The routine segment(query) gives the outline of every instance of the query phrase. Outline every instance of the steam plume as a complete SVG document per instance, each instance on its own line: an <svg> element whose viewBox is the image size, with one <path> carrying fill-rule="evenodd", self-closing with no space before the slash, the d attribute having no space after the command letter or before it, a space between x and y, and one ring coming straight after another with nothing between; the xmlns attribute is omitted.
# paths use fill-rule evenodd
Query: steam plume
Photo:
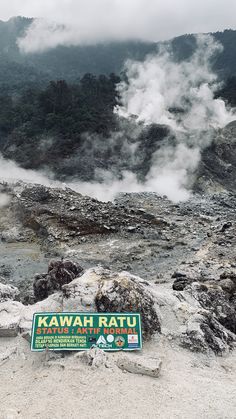
<svg viewBox="0 0 236 419"><path fill-rule="evenodd" d="M212 140L215 130L224 126L236 118L232 110L227 109L225 103L220 99L214 99L214 93L219 87L216 75L211 71L210 67L213 57L222 50L222 46L214 40L212 36L200 34L197 38L197 49L190 60L176 63L173 59L170 51L164 50L158 55L149 57L143 62L126 62L126 73L129 81L122 83L117 87L122 99L122 105L115 110L120 115L127 118L132 115L137 115L138 121L142 121L147 124L154 123L169 125L176 134L177 145L169 146L163 146L153 156L152 166L143 186L143 190L151 190L161 194L165 194L171 199L175 201L187 199L194 174L200 160L201 152Z"/></svg>

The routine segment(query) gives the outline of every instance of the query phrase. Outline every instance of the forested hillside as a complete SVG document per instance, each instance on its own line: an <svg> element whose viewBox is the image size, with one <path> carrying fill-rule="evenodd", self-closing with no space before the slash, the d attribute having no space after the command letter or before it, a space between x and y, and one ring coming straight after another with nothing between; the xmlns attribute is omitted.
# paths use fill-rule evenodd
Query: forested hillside
<svg viewBox="0 0 236 419"><path fill-rule="evenodd" d="M76 84L69 84L63 80L49 83L47 87L43 89L30 87L17 95L3 92L0 97L0 151L5 158L13 159L24 168L47 168L56 173L58 177L77 176L82 179L89 180L94 178L96 168L113 170L132 169L143 176L147 173L153 153L158 146L158 141L163 139L167 135L168 129L164 127L152 125L147 128L142 127L131 121L123 121L114 114L113 109L119 102L116 86L121 79L114 74L107 76L102 75L97 77L88 73ZM136 159L132 158L131 148L127 147L127 141L130 143L138 141L140 146L136 150Z"/></svg>

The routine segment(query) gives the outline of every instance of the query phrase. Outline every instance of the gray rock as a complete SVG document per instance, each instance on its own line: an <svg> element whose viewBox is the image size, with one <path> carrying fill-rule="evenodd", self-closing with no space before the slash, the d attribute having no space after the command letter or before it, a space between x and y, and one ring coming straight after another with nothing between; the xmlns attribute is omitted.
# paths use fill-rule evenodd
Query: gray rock
<svg viewBox="0 0 236 419"><path fill-rule="evenodd" d="M110 367L107 354L101 349L99 348L93 347L95 348L90 348L89 351L81 352L83 353L76 354L76 358L78 358L83 362L95 369L98 368L105 366L106 367Z"/></svg>
<svg viewBox="0 0 236 419"><path fill-rule="evenodd" d="M19 296L19 292L18 288L17 288L12 285L7 285L0 283L0 303L9 300L14 300L18 298Z"/></svg>
<svg viewBox="0 0 236 419"><path fill-rule="evenodd" d="M63 303L62 294L59 292L52 295L51 295L46 299L42 301L40 301L32 305L24 306L23 307L20 314L19 326L19 330L21 333L26 332L31 333L32 323L34 313L47 312L62 312L63 310Z"/></svg>
<svg viewBox="0 0 236 419"><path fill-rule="evenodd" d="M95 298L95 302L98 312L136 312L141 314L143 338L148 339L155 333L161 331L161 324L156 310L155 309L155 302L152 295L149 291L147 286L144 286L140 278L134 276L126 272L122 272L118 274L115 274L108 271L104 271L104 276L101 280L98 292Z"/></svg>
<svg viewBox="0 0 236 419"><path fill-rule="evenodd" d="M209 313L205 312L205 313L195 315L190 318L187 323L186 330L180 337L180 341L182 345L193 351L200 352L208 352L212 351L216 354L220 355L224 352L235 347L236 340L235 339L235 335L228 330L224 327Z"/></svg>
<svg viewBox="0 0 236 419"><path fill-rule="evenodd" d="M218 282L219 285L221 286L222 290L231 294L235 292L236 290L236 282L233 282L231 279L227 278L225 279L223 279Z"/></svg>
<svg viewBox="0 0 236 419"><path fill-rule="evenodd" d="M4 302L0 303L0 337L10 337L17 336L17 335L19 331L19 325L23 310L25 308L22 303L15 301L14 301L9 300Z"/></svg>
<svg viewBox="0 0 236 419"><path fill-rule="evenodd" d="M118 367L124 371L126 371L135 374L140 374L150 376L155 378L159 377L162 363L162 361L154 359L149 359L144 357L138 356L132 355L134 356L123 355L123 354L118 357L118 358L116 363Z"/></svg>
<svg viewBox="0 0 236 419"><path fill-rule="evenodd" d="M214 285L208 284L193 283L187 290L200 304L203 309L207 311L208 315L213 317L223 326L235 335L234 339L236 339L236 296L232 296L227 292L224 291L219 285L215 284Z"/></svg>
<svg viewBox="0 0 236 419"><path fill-rule="evenodd" d="M172 288L176 291L182 291L189 285L193 282L194 282L194 279L186 277L187 276L179 276L181 277L177 277L174 282Z"/></svg>
<svg viewBox="0 0 236 419"><path fill-rule="evenodd" d="M142 324L142 329L144 338L150 338L152 334L162 331L159 317L155 308L155 302L152 295L148 289L147 282L144 284L140 278L125 272L118 273L102 268L92 268L87 271L81 277L76 279L69 284L62 287L63 295L63 307L65 311L79 311L118 312L137 312L141 314Z"/></svg>

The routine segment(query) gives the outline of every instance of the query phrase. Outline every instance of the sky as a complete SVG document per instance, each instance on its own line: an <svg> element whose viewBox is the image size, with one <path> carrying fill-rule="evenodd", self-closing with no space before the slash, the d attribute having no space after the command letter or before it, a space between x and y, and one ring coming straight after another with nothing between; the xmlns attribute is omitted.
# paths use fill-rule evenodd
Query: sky
<svg viewBox="0 0 236 419"><path fill-rule="evenodd" d="M6 20L12 16L21 15L31 17L41 17L45 19L66 25L66 30L58 32L55 27L40 23L39 26L34 27L30 34L28 41L33 42L33 47L38 48L37 39L44 45L48 36L55 32L52 43L76 44L114 39L129 39L136 38L151 41L169 39L180 34L217 31L227 28L236 28L236 0L231 0L0 0L0 20Z"/></svg>

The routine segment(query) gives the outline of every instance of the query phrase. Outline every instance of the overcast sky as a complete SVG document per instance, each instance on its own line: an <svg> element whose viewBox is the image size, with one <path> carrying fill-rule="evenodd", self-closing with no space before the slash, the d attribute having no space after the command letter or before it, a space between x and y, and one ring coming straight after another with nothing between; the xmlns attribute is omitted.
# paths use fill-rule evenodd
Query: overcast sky
<svg viewBox="0 0 236 419"><path fill-rule="evenodd" d="M221 30L228 28L236 28L236 0L0 0L0 19L5 20L12 16L20 15L34 17L40 17L66 24L69 29L61 35L57 31L50 43L74 44L106 39L138 38L157 41L170 38L185 33L207 32ZM31 32L28 41L34 43L38 39L43 45L53 31L42 24Z"/></svg>

